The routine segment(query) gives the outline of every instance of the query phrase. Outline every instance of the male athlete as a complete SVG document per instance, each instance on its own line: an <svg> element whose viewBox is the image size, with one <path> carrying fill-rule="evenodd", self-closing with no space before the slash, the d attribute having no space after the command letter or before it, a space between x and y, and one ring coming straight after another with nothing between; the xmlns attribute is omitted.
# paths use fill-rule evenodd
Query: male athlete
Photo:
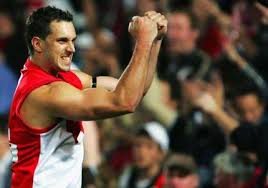
<svg viewBox="0 0 268 188"><path fill-rule="evenodd" d="M9 123L10 143L13 163L12 168L12 188L37 188L41 187L70 188L81 188L81 173L83 154L83 129L80 120L93 120L112 117L133 112L147 91L152 81L162 38L167 30L167 21L164 16L153 11L147 12L143 17L137 16L133 18L129 25L129 32L135 40L135 45L132 57L128 66L123 73L113 91L109 91L99 87L92 89L91 87L102 85L107 88L106 80L97 80L81 72L69 71L73 55L75 51L74 44L76 33L72 21L72 14L53 7L48 6L37 10L30 15L26 23L26 40L30 55L22 70L11 108Z"/></svg>

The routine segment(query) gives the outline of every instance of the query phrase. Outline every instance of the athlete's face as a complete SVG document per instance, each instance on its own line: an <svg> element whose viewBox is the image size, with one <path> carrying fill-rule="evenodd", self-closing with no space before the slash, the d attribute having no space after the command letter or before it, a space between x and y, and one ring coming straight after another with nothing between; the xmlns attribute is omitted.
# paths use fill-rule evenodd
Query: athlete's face
<svg viewBox="0 0 268 188"><path fill-rule="evenodd" d="M54 69L58 71L69 71L73 55L75 51L74 42L76 38L76 34L74 26L72 22L62 21L53 21L50 25L50 33L46 38L44 44L44 53L45 57L48 61L52 67Z"/></svg>

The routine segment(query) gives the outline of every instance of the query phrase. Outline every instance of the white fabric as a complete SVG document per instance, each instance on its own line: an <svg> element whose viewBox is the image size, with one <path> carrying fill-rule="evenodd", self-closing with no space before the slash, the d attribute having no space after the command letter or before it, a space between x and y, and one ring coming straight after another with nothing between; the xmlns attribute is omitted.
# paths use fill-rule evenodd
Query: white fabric
<svg viewBox="0 0 268 188"><path fill-rule="evenodd" d="M81 173L83 156L83 133L80 131L78 138L78 142L76 144L72 133L66 130L65 121L61 121L58 125L48 132L44 133L40 135L40 139L41 144L39 160L35 171L34 176L33 188L46 188L50 187L67 188L81 188L81 181L82 177Z"/></svg>
<svg viewBox="0 0 268 188"><path fill-rule="evenodd" d="M160 123L156 122L148 122L147 124L146 122L144 129L155 142L158 143L163 151L168 151L169 147L169 140L168 135L166 130Z"/></svg>

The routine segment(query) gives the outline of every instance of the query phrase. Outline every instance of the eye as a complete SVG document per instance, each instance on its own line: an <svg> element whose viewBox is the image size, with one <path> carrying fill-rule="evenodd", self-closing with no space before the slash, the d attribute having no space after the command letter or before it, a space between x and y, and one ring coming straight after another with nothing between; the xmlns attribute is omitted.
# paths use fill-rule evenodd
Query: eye
<svg viewBox="0 0 268 188"><path fill-rule="evenodd" d="M75 37L72 41L73 44L75 44L76 39Z"/></svg>
<svg viewBox="0 0 268 188"><path fill-rule="evenodd" d="M69 40L66 38L61 38L57 39L57 42L61 43L59 44L64 44Z"/></svg>

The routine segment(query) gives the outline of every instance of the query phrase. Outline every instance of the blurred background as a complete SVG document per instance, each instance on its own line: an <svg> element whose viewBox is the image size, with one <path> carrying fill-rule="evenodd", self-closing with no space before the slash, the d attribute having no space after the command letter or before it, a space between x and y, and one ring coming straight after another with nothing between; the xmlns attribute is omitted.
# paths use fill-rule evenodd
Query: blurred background
<svg viewBox="0 0 268 188"><path fill-rule="evenodd" d="M77 34L76 51L73 61L73 67L94 76L110 76L118 78L128 64L132 54L133 42L127 30L129 22L134 15L143 15L146 11L157 10L168 18L168 32L163 41L154 82L138 109L134 114L93 122L83 122L87 130L85 141L85 157L83 167L83 187L119 188L149 188L257 188L268 187L268 125L267 104L268 90L267 86L268 76L268 19L264 18L252 0L8 0L0 0L0 188L9 187L11 158L8 141L8 114L21 69L28 56L24 38L24 26L27 16L34 10L40 7L50 5L69 11L73 14Z"/></svg>

